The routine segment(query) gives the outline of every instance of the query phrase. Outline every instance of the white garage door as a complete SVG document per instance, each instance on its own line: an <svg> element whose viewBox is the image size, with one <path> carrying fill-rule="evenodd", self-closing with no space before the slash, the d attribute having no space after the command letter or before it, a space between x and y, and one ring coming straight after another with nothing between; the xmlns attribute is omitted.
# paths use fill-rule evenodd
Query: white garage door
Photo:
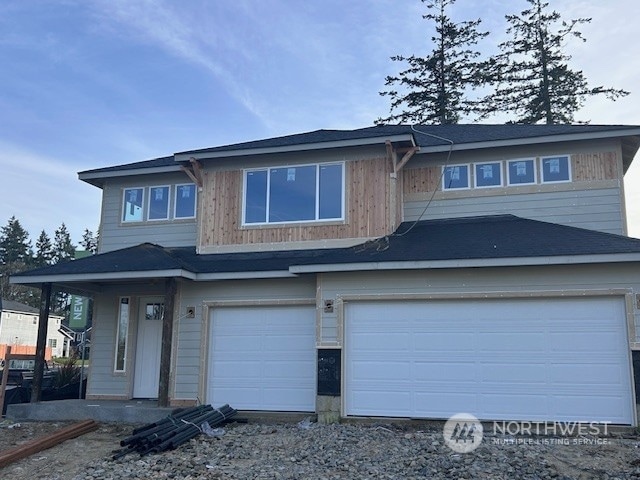
<svg viewBox="0 0 640 480"><path fill-rule="evenodd" d="M234 408L242 410L293 411L315 411L316 372L315 327L315 308L311 306L259 306L261 307L215 308L211 313L209 375L207 402L217 406L228 403Z"/></svg>
<svg viewBox="0 0 640 480"><path fill-rule="evenodd" d="M631 424L633 420L630 364L623 299L598 297L586 299L556 299L384 302L355 302L346 306L345 339L346 415L424 418L446 418L459 412L469 412L482 419L548 421L594 421Z"/></svg>

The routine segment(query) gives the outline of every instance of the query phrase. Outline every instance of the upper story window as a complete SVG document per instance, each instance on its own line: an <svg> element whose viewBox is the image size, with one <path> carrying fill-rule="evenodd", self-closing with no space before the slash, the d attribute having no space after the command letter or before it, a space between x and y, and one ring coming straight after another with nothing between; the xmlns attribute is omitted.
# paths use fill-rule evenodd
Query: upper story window
<svg viewBox="0 0 640 480"><path fill-rule="evenodd" d="M331 220L342 220L344 203L344 163L278 167L245 171L243 224L301 222Z"/></svg>
<svg viewBox="0 0 640 480"><path fill-rule="evenodd" d="M195 184L183 184L179 185L176 185L175 204L175 210L174 214L175 218L195 218L196 214L196 188Z"/></svg>
<svg viewBox="0 0 640 480"><path fill-rule="evenodd" d="M123 223L170 220L173 213L173 219L190 219L196 217L196 200L197 194L195 184L178 184L173 187L169 185L146 187L124 188L123 193L123 206L121 219Z"/></svg>
<svg viewBox="0 0 640 480"><path fill-rule="evenodd" d="M561 182L567 182L571 180L571 172L569 159L569 155L560 155L562 156L542 157L541 161L542 169L542 183Z"/></svg>
<svg viewBox="0 0 640 480"><path fill-rule="evenodd" d="M138 222L144 220L143 215L144 188L128 188L124 190L123 212L122 217L122 222Z"/></svg>
<svg viewBox="0 0 640 480"><path fill-rule="evenodd" d="M462 189L469 188L469 165L452 165L443 167L443 190Z"/></svg>
<svg viewBox="0 0 640 480"><path fill-rule="evenodd" d="M149 197L149 207L148 220L165 220L169 218L169 186L159 186L157 187L151 187Z"/></svg>
<svg viewBox="0 0 640 480"><path fill-rule="evenodd" d="M508 161L508 181L509 185L536 184L535 159L520 159L518 160L514 160Z"/></svg>
<svg viewBox="0 0 640 480"><path fill-rule="evenodd" d="M479 188L492 187L498 187L503 185L502 180L502 169L501 162L488 162L486 163L479 163L475 164L475 186Z"/></svg>

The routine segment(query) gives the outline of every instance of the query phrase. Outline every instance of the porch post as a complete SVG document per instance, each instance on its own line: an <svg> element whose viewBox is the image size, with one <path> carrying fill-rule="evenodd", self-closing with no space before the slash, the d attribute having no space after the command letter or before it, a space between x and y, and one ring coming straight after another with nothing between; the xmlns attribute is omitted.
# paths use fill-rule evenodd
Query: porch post
<svg viewBox="0 0 640 480"><path fill-rule="evenodd" d="M50 311L50 306L52 286L51 282L42 285L38 329L35 360L31 396L31 403L39 402L41 398L41 391L44 368L46 341L47 337L48 319Z"/></svg>
<svg viewBox="0 0 640 480"><path fill-rule="evenodd" d="M174 315L175 297L177 290L177 282L175 278L171 278L166 281L165 287L164 312L162 330L159 385L158 400L159 407L169 407L169 392L172 345Z"/></svg>

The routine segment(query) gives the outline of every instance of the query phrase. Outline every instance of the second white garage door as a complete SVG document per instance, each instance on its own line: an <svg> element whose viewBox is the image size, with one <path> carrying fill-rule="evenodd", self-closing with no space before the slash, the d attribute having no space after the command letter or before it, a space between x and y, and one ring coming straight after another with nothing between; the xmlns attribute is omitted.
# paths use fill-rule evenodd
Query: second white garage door
<svg viewBox="0 0 640 480"><path fill-rule="evenodd" d="M393 302L355 302L346 306L345 333L346 415L430 418L447 418L455 413L468 412L482 419L549 421L594 421L631 424L633 420L631 378L623 299L599 297L574 299L480 300Z"/></svg>
<svg viewBox="0 0 640 480"><path fill-rule="evenodd" d="M258 307L226 307L213 309L210 321L210 345L207 402L217 406L227 403L234 408L242 410L291 411L315 411L316 374L315 325L315 308L311 306L262 306Z"/></svg>

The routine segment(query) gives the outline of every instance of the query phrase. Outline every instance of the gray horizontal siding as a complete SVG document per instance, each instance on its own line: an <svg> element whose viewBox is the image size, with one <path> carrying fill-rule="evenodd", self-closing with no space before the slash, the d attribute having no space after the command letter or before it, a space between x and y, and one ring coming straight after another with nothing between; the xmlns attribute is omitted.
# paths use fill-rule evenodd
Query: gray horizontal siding
<svg viewBox="0 0 640 480"><path fill-rule="evenodd" d="M434 199L423 216L423 220L443 218L463 217L502 214L511 214L531 219L618 234L625 234L620 188L607 188L605 189L530 193L522 194L470 197L446 199ZM427 200L406 200L404 204L404 221L417 220L427 204Z"/></svg>
<svg viewBox="0 0 640 480"><path fill-rule="evenodd" d="M115 344L118 298L103 295L94 297L94 313L92 330L91 365L87 388L87 395L127 395L129 386L127 376L113 374L115 350ZM130 356L132 346L130 341L128 347Z"/></svg>
<svg viewBox="0 0 640 480"><path fill-rule="evenodd" d="M103 187L102 214L100 232L100 253L125 248L147 242L169 247L182 246L195 246L197 234L196 220L176 220L144 222L132 224L121 224L121 218L123 195L123 188L156 186L161 185L171 185L171 199L170 212L173 213L174 185L191 182L185 174L165 174L132 179L127 177L109 182ZM148 189L145 193L145 205L148 199Z"/></svg>

